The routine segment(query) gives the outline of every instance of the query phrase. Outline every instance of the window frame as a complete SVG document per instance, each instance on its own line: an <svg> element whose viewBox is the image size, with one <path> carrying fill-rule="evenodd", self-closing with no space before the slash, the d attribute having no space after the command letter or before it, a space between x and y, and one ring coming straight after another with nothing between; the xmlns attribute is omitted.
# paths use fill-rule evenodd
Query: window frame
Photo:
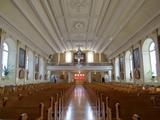
<svg viewBox="0 0 160 120"><path fill-rule="evenodd" d="M9 61L9 46L5 41L3 44L2 57L2 69L3 69L5 68L3 67L8 67L9 63L8 65ZM7 65L4 65L4 53L7 53L7 59L6 62L7 60ZM4 74L4 70L3 70L1 74L3 75L1 76L6 76ZM8 46L7 47L7 51L5 48L4 50L4 45Z"/></svg>

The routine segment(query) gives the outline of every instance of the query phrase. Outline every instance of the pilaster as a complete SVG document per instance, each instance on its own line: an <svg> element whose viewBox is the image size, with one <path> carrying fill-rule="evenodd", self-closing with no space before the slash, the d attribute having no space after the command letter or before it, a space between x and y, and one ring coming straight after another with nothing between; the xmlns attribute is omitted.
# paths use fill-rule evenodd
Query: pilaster
<svg viewBox="0 0 160 120"><path fill-rule="evenodd" d="M139 44L139 48L140 60L140 81L141 79L140 83L141 81L144 85L145 84L144 75L143 61L142 50L142 44L141 39L138 44Z"/></svg>
<svg viewBox="0 0 160 120"><path fill-rule="evenodd" d="M16 73L15 84L17 85L19 78L19 50L20 42L21 41L17 40L16 49Z"/></svg>

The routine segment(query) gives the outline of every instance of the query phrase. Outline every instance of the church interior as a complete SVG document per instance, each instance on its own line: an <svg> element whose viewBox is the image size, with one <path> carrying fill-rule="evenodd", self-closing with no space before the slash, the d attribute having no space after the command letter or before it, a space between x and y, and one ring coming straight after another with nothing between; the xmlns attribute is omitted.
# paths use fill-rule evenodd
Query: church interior
<svg viewBox="0 0 160 120"><path fill-rule="evenodd" d="M160 29L160 0L0 0L0 120L160 120Z"/></svg>

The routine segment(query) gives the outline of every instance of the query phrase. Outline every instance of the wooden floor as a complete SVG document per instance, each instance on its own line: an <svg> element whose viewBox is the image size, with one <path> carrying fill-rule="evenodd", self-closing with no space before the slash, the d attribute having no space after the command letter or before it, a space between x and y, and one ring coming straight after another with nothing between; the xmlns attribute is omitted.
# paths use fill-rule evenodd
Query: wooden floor
<svg viewBox="0 0 160 120"><path fill-rule="evenodd" d="M92 108L90 101L89 103L89 99L85 90L83 87L84 86L78 85L77 85L74 90L71 94L72 94L71 97L69 104L66 109L66 112L64 116L64 120L96 120L94 114L95 116L94 112L93 107Z"/></svg>

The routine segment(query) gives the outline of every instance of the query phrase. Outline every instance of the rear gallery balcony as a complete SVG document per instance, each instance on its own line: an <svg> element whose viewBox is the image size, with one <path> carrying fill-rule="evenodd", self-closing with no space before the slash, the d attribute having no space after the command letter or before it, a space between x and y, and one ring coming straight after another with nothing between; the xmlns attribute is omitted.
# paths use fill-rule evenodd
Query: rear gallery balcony
<svg viewBox="0 0 160 120"><path fill-rule="evenodd" d="M77 64L70 63L62 64L51 63L50 65L49 63L47 69L51 71L58 70L98 70L105 71L112 70L112 64L108 63L91 63Z"/></svg>

